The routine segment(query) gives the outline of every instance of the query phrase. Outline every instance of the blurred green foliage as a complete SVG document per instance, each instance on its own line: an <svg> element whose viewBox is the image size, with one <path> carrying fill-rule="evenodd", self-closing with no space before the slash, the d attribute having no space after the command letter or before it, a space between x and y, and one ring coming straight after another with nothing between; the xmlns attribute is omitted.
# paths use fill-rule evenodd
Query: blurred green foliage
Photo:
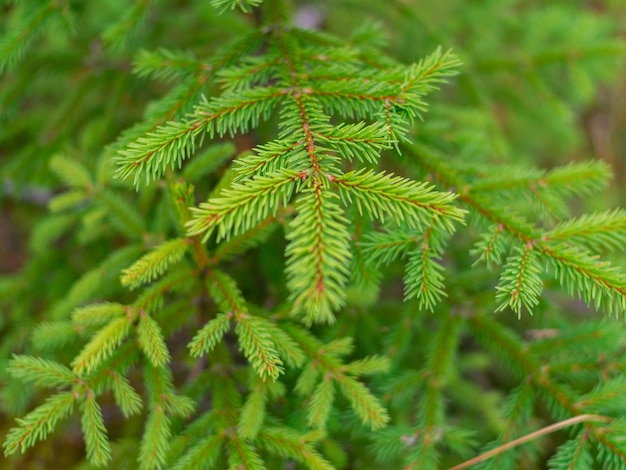
<svg viewBox="0 0 626 470"><path fill-rule="evenodd" d="M447 468L556 422L580 418L574 425L482 462L477 468L626 468L623 301L626 296L626 280L596 257L622 266L626 216L618 210L571 218L612 207L620 201L625 171L626 86L624 82L626 7L622 1L444 0L436 2L359 0L288 2L286 14L275 1L243 2L250 15L229 7L240 2L0 1L0 246L0 430L8 436L16 421L54 396L59 404L78 389L86 397L71 417L24 454L7 457L2 468L87 468L106 461L107 445L111 441L109 468L178 468L264 468L282 468L290 461L298 468ZM456 76L427 97L428 111L410 130L399 157L384 149L379 168L458 194L457 205L470 213L452 237L435 233L432 245L422 231L371 222L349 208L352 265L343 308L335 309L336 323L305 327L291 315L291 291L283 260L295 206L287 204L269 225L255 224L250 237L200 243L180 223L190 217L188 209L232 186L234 161L253 162L252 149L276 138L277 112L246 133L204 140L180 169L168 169L156 183L135 189L132 181L114 177L120 153L170 121L182 122L203 99L224 91L212 73L237 65L237 53L258 58L267 51L256 43L226 55L224 47L262 27L268 16L283 14L288 24L311 22L322 31L310 37L359 56L363 81L372 80L365 70L418 62L440 46L454 51L462 63ZM270 336L286 371L277 382L259 380L246 328ZM430 280L446 297L420 298L428 263L413 253L432 248L433 269ZM229 311L246 312L233 331L220 322ZM519 301L510 300L508 284L528 285ZM78 374L86 380L68 390L63 374ZM123 379L98 382L98 371ZM131 333L119 312L133 314ZM94 314L92 304L109 305ZM328 74L345 74L340 65ZM362 168L351 161L345 170Z"/></svg>

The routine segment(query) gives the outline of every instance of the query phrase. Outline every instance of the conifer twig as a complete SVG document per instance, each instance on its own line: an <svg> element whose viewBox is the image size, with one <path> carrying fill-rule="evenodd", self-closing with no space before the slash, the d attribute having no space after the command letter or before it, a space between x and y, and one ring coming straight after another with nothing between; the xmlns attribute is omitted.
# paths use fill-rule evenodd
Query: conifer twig
<svg viewBox="0 0 626 470"><path fill-rule="evenodd" d="M588 422L609 423L613 419L606 416L591 414L582 414L553 424L545 427L509 442L453 467L448 470L462 470L482 462L513 448L536 439L542 436L579 423Z"/></svg>

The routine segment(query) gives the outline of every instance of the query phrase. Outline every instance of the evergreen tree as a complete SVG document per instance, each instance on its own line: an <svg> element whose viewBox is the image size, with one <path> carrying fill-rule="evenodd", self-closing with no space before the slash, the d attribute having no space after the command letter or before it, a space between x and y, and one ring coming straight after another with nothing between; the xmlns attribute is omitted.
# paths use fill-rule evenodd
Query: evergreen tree
<svg viewBox="0 0 626 470"><path fill-rule="evenodd" d="M626 52L622 3L605 1L600 12L583 2L500 1L462 2L363 1L319 2L315 8L286 0L213 0L209 2L83 2L42 0L4 3L0 37L2 177L7 182L2 204L14 218L23 209L33 221L26 262L20 273L0 277L2 413L16 418L5 424L4 452L10 469L42 461L49 468L235 469L446 468L626 468L626 358L623 345L626 278L618 257L626 239L626 211L585 204L608 184L612 169L599 159L566 160L584 147L575 122L592 101L599 83L617 76ZM297 24L306 12L327 18L324 28L304 29ZM29 207L43 187L47 210ZM45 456L61 447L74 449L56 460ZM71 440L80 427L85 448ZM381 23L363 23L374 15Z"/></svg>

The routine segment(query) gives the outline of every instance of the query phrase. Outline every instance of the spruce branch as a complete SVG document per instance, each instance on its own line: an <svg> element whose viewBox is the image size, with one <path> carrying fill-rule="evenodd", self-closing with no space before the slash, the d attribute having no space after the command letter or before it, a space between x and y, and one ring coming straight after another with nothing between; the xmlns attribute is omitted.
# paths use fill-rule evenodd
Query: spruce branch
<svg viewBox="0 0 626 470"><path fill-rule="evenodd" d="M135 207L131 205L117 193L112 191L107 190L100 194L98 199L107 213L112 223L123 233L132 238L134 237L141 238L147 231L145 225L144 218Z"/></svg>
<svg viewBox="0 0 626 470"><path fill-rule="evenodd" d="M575 437L559 447L558 451L553 456L548 463L550 470L556 470L585 469L593 466L593 457L589 440L589 433L584 430L578 433Z"/></svg>
<svg viewBox="0 0 626 470"><path fill-rule="evenodd" d="M460 335L460 324L459 319L447 313L444 321L436 335L431 342L428 351L428 362L423 371L428 371L424 390L420 398L419 412L417 419L418 425L414 434L419 436L419 443L414 452L409 453L406 460L407 468L416 468L422 462L436 462L440 456L437 448L440 444L439 429L444 423L443 387L455 356Z"/></svg>
<svg viewBox="0 0 626 470"><path fill-rule="evenodd" d="M88 305L75 309L72 315L72 320L74 324L87 327L92 326L103 326L108 323L113 319L121 316L126 313L126 308L124 305L117 303L107 302Z"/></svg>
<svg viewBox="0 0 626 470"><path fill-rule="evenodd" d="M185 239L180 238L169 240L158 246L135 262L133 265L122 271L121 281L122 285L130 287L132 289L136 288L145 283L151 282L165 272L169 266L179 262L183 257L187 250L189 245L189 241Z"/></svg>
<svg viewBox="0 0 626 470"><path fill-rule="evenodd" d="M150 410L146 421L139 452L138 464L140 469L148 470L161 467L165 462L166 454L170 444L171 434L171 419L166 415L165 410L162 406L156 406Z"/></svg>
<svg viewBox="0 0 626 470"><path fill-rule="evenodd" d="M50 397L42 404L29 413L23 418L17 420L18 426L11 429L7 436L3 445L5 449L5 457L19 451L23 453L29 448L33 446L37 441L45 439L49 433L53 431L59 421L65 419L72 413L75 403L79 397L74 391L66 391L54 395Z"/></svg>
<svg viewBox="0 0 626 470"><path fill-rule="evenodd" d="M449 204L457 197L453 194L436 192L426 183L416 183L401 177L365 170L347 173L339 177L334 177L334 182L338 185L340 194L345 204L350 205L353 196L360 212L365 209L374 217L384 221L385 216L391 218L398 224L406 223L413 228L422 228L430 226L441 226L449 231L453 230L452 221L462 221L464 212Z"/></svg>
<svg viewBox="0 0 626 470"><path fill-rule="evenodd" d="M343 305L345 297L344 287L349 275L348 271L351 255L349 248L349 237L343 212L336 202L337 195L324 190L320 183L303 194L296 203L297 217L291 222L287 236L289 243L286 249L287 263L286 270L291 297L294 302L294 311L304 313L304 321L308 323L333 321L334 317L332 312Z"/></svg>
<svg viewBox="0 0 626 470"><path fill-rule="evenodd" d="M262 378L270 377L275 380L283 372L282 361L279 357L267 328L266 323L267 321L240 311L234 314L234 319L236 323L235 331L238 336L240 348L252 366Z"/></svg>
<svg viewBox="0 0 626 470"><path fill-rule="evenodd" d="M336 381L338 385L345 397L349 400L354 411L364 424L375 430L386 426L390 419L385 409L371 392L360 382L349 376L345 376Z"/></svg>
<svg viewBox="0 0 626 470"><path fill-rule="evenodd" d="M609 250L616 250L622 247L626 242L626 211L618 209L602 212L598 212L584 215L580 217L564 221L560 223L545 235L546 240L572 241L583 244L587 248L592 251Z"/></svg>
<svg viewBox="0 0 626 470"><path fill-rule="evenodd" d="M260 446L273 454L294 460L301 463L310 470L332 470L336 468L322 456L304 437L291 428L272 426L260 431L256 439Z"/></svg>
<svg viewBox="0 0 626 470"><path fill-rule="evenodd" d="M72 361L73 372L79 375L91 372L110 356L115 349L124 341L131 331L131 321L126 317L121 317L112 320L95 335L91 339L78 355Z"/></svg>
<svg viewBox="0 0 626 470"><path fill-rule="evenodd" d="M380 266L389 265L394 261L405 256L411 248L418 247L419 237L411 231L405 230L392 230L388 231L373 231L367 234L366 238L361 244L365 255L370 263Z"/></svg>
<svg viewBox="0 0 626 470"><path fill-rule="evenodd" d="M202 439L201 439L186 452L172 467L173 470L193 470L203 466L206 468L212 468L218 459L223 446L223 438L215 434L210 434Z"/></svg>
<svg viewBox="0 0 626 470"><path fill-rule="evenodd" d="M98 467L106 465L111 460L111 446L107 434L101 409L96 400L92 390L87 390L85 399L81 404L81 424L86 446L88 460L94 465Z"/></svg>
<svg viewBox="0 0 626 470"><path fill-rule="evenodd" d="M64 182L70 187L79 189L88 190L93 187L93 183L92 178L88 171L79 163L66 157L58 155L51 159L50 164L51 170Z"/></svg>
<svg viewBox="0 0 626 470"><path fill-rule="evenodd" d="M593 305L597 309L603 308L608 315L623 313L626 309L626 275L617 267L606 261L599 261L598 257L582 251L571 245L560 244L553 248L546 247L543 251L549 256L549 260L555 276L570 294L575 294L582 298L588 305Z"/></svg>
<svg viewBox="0 0 626 470"><path fill-rule="evenodd" d="M190 354L195 357L197 357L203 354L210 353L221 340L223 336L229 328L232 316L232 314L219 313L215 318L210 321L201 329L197 333L189 344Z"/></svg>
<svg viewBox="0 0 626 470"><path fill-rule="evenodd" d="M113 48L120 48L127 42L129 38L140 26L144 21L150 7L151 0L140 0L130 5L120 20L112 24L103 31L102 37L106 45Z"/></svg>
<svg viewBox="0 0 626 470"><path fill-rule="evenodd" d="M27 50L31 44L49 25L70 13L70 6L68 2L62 1L46 1L41 3L36 7L23 5L19 21L14 24L0 36L0 73L14 69L23 58Z"/></svg>
<svg viewBox="0 0 626 470"><path fill-rule="evenodd" d="M199 331L189 345L192 355L197 356L211 351L221 339L229 327L231 321L235 321L235 332L238 337L239 346L246 358L262 379L270 378L274 380L283 372L282 361L278 355L272 336L273 325L267 320L251 314L234 280L224 273L216 271L211 271L209 279L209 287L212 295L225 313L220 314Z"/></svg>
<svg viewBox="0 0 626 470"><path fill-rule="evenodd" d="M194 154L197 145L196 140L207 134L212 138L216 134L221 136L227 133L233 134L237 131L245 132L249 126L256 126L260 116L266 118L284 95L284 90L272 88L259 88L241 92L235 92L221 96L210 101L205 98L184 121L169 121L136 141L120 152L116 174L120 178L125 179L132 175L137 187L142 176L147 184L152 180L157 180L164 172L166 168L180 168L182 161Z"/></svg>
<svg viewBox="0 0 626 470"><path fill-rule="evenodd" d="M48 360L22 355L13 355L7 368L7 372L14 377L26 382L29 382L42 387L52 388L63 387L77 383L77 378L71 370L64 365Z"/></svg>
<svg viewBox="0 0 626 470"><path fill-rule="evenodd" d="M587 414L574 417L548 426L532 433L509 442L506 444L451 468L450 470L461 470L465 469L489 459L514 447L518 446L542 436L579 423L590 422L594 422L605 423L610 422L611 419L605 416ZM567 468L572 468L569 464Z"/></svg>
<svg viewBox="0 0 626 470"><path fill-rule="evenodd" d="M425 308L432 311L437 304L446 294L444 290L444 279L443 274L444 268L435 260L443 255L443 251L444 235L436 231L429 227L423 234L421 241L418 245L418 249L411 253L406 267L405 284L405 299L416 298L418 302L418 308Z"/></svg>
<svg viewBox="0 0 626 470"><path fill-rule="evenodd" d="M336 388L340 390L350 403L352 408L360 419L363 424L367 424L371 429L378 429L384 427L388 422L390 418L378 399L360 382L352 374L352 369L357 373L366 365L367 373L383 370L389 363L381 358L372 359L368 365L368 359L344 365L341 357L351 352L353 346L351 338L347 338L323 344L308 332L298 327L290 326L287 331L301 346L311 360L304 369L298 380L295 390L300 394L307 396L313 394L308 407L308 421L310 425L324 429L334 401Z"/></svg>
<svg viewBox="0 0 626 470"><path fill-rule="evenodd" d="M542 258L549 263L556 278L569 293L580 296L587 304L604 309L609 315L626 310L626 277L620 270L605 261L599 261L596 257L574 245L566 242L551 242L547 234L543 235L540 230L517 216L507 213L479 196L461 192L459 200L512 236L525 246L530 246ZM411 144L410 151L445 184L462 187L464 183L462 175L441 162L441 158L429 148L416 144ZM540 283L537 276L538 270L536 261L534 263L533 274L528 278L531 282L528 286L528 306L532 306L540 290ZM510 292L518 292L512 299L519 298L519 292L511 283L512 278L508 280L511 286ZM521 259L514 258L518 264ZM514 273L512 267L509 274ZM519 287L525 285L519 282ZM517 280L522 281L523 277Z"/></svg>
<svg viewBox="0 0 626 470"><path fill-rule="evenodd" d="M242 234L259 224L269 216L275 216L280 204L287 205L299 179L298 174L290 171L283 171L262 176L258 176L244 183L234 183L230 189L224 189L219 196L201 204L199 208L192 208L192 217L187 224L187 229L190 236L204 234L205 239L209 237L214 230L218 230L217 236L218 240Z"/></svg>
<svg viewBox="0 0 626 470"><path fill-rule="evenodd" d="M540 395L547 405L551 413L559 421L569 420L568 416L577 422L586 420L579 416L588 416L583 407L579 406L572 390L557 381L549 375L549 369L542 369L541 364L536 357L528 355L524 346L515 336L500 325L484 316L472 316L468 324L478 340L494 353L498 359L505 361L515 371L516 375L526 377L540 391ZM626 461L626 449L621 445L614 445L611 441L611 425L605 429L591 425L585 425L585 430L600 446L607 450L605 458L623 465ZM611 421L610 417L605 416L601 418L607 422Z"/></svg>
<svg viewBox="0 0 626 470"><path fill-rule="evenodd" d="M154 367L158 367L165 366L170 360L170 354L168 349L161 329L158 323L151 317L144 312L139 312L139 322L137 328L137 334L139 345L148 359Z"/></svg>
<svg viewBox="0 0 626 470"><path fill-rule="evenodd" d="M496 300L500 303L496 311L500 311L508 307L515 311L520 317L522 306L531 311L538 304L543 288L543 283L540 277L541 271L538 254L534 250L532 244L528 243L523 249L518 247L515 255L510 256L507 260L498 285L496 288Z"/></svg>
<svg viewBox="0 0 626 470"><path fill-rule="evenodd" d="M319 429L325 429L329 417L332 410L332 405L335 399L336 387L334 382L331 377L324 377L314 389L310 405L308 411L307 422L311 427Z"/></svg>
<svg viewBox="0 0 626 470"><path fill-rule="evenodd" d="M230 259L235 256L258 246L266 241L275 230L283 216L291 212L291 205L284 209L279 208L277 212L276 216L270 216L245 233L219 244L213 255L212 260L215 264Z"/></svg>
<svg viewBox="0 0 626 470"><path fill-rule="evenodd" d="M226 446L229 452L228 455L228 460L229 468L239 468L247 470L265 470L267 469L261 457L252 444L237 437L233 437L227 442Z"/></svg>
<svg viewBox="0 0 626 470"><path fill-rule="evenodd" d="M191 54L187 52L164 49L160 49L156 51L150 51L142 50L135 58L133 64L133 72L139 76L145 78L149 77L169 81L177 81L187 78L190 74L197 73L205 73L211 71L213 65L209 64L204 64Z"/></svg>
<svg viewBox="0 0 626 470"><path fill-rule="evenodd" d="M293 141L290 139L280 139L259 145L253 149L254 153L245 156L241 156L234 161L236 174L234 182L239 182L254 176L261 176L271 173L275 173L281 168L289 168L297 171L297 164L308 156L304 147L304 140L299 140Z"/></svg>
<svg viewBox="0 0 626 470"><path fill-rule="evenodd" d="M154 367L147 363L144 368L145 383L148 394L148 404L149 410L143 433L139 451L139 468L147 470L160 467L166 464L167 453L170 449L172 434L172 420L170 416L189 417L193 411L194 405L193 401L183 396L175 395L171 370L167 367Z"/></svg>
<svg viewBox="0 0 626 470"><path fill-rule="evenodd" d="M142 398L131 385L127 378L114 371L110 371L111 381L111 387L115 401L120 408L125 417L130 417L139 413L142 408Z"/></svg>
<svg viewBox="0 0 626 470"><path fill-rule="evenodd" d="M505 252L508 252L511 242L511 237L501 224L497 224L490 227L489 231L485 232L470 252L473 255L478 257L475 263L484 262L490 270L495 265L501 265Z"/></svg>
<svg viewBox="0 0 626 470"><path fill-rule="evenodd" d="M279 326L276 323L267 321L265 325L270 336L279 354L285 361L289 365L294 368L300 368L306 359L306 357L303 351L292 337Z"/></svg>
<svg viewBox="0 0 626 470"><path fill-rule="evenodd" d="M233 10L237 8L241 9L242 12L246 13L250 13L253 7L256 7L262 4L263 0L211 0L211 5L219 9L223 12L229 9Z"/></svg>

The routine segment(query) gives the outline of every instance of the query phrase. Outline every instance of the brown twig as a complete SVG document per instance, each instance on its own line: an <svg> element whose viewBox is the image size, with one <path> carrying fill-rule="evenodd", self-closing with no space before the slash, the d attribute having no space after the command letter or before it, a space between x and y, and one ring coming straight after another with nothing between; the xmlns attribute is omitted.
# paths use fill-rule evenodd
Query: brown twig
<svg viewBox="0 0 626 470"><path fill-rule="evenodd" d="M582 422L597 422L606 423L610 422L612 418L600 415L590 414L582 414L553 424L545 427L509 442L453 467L448 470L461 470L466 469L472 466L489 459L510 449L531 441L539 437Z"/></svg>

